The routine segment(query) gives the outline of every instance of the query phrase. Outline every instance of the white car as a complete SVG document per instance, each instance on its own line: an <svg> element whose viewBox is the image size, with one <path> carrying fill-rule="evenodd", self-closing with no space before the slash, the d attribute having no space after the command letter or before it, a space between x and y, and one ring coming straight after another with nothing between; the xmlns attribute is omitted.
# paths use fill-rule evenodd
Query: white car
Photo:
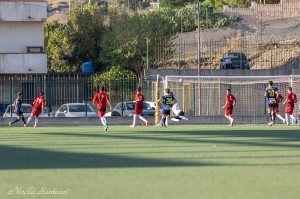
<svg viewBox="0 0 300 199"><path fill-rule="evenodd" d="M156 104L156 102L146 101L146 103L148 103L152 109L153 108L155 110L157 102ZM161 115L163 111L162 106L163 108L163 106L162 102L157 103L159 104L159 109Z"/></svg>
<svg viewBox="0 0 300 199"><path fill-rule="evenodd" d="M135 102L130 101L128 102L119 102L112 111L105 114L105 116L109 116L107 117L114 116L122 116L122 103L123 105L123 116L132 116L134 111L135 103ZM143 104L143 116L154 116L155 112L155 108L151 107L149 103L145 102Z"/></svg>
<svg viewBox="0 0 300 199"><path fill-rule="evenodd" d="M98 117L97 113L96 112L89 104L81 103L66 103L68 104L63 104L55 113L55 117Z"/></svg>
<svg viewBox="0 0 300 199"><path fill-rule="evenodd" d="M21 109L23 113L24 118L25 117L29 117L31 114L31 113L33 106L30 104L22 104ZM13 107L12 111L14 111L14 105L12 104L13 105L8 105L3 115L3 117L17 117L16 112L12 112L11 114L11 107ZM39 117L52 117L52 113L51 111L48 115L48 112L44 111L44 113L41 113Z"/></svg>

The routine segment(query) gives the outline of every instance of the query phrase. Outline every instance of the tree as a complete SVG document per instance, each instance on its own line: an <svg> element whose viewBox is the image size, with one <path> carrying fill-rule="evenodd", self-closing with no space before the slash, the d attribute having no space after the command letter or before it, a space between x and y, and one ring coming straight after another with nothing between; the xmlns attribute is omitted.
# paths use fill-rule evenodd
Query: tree
<svg viewBox="0 0 300 199"><path fill-rule="evenodd" d="M99 56L101 53L101 39L103 31L103 18L96 4L88 5L82 9L78 4L68 15L69 19L66 29L66 33L68 36L68 42L70 46L70 50L71 52L70 56L66 56L66 58L71 65L77 68L77 72L79 70L82 63L89 61L93 62L96 70L102 70L101 63Z"/></svg>
<svg viewBox="0 0 300 199"><path fill-rule="evenodd" d="M160 6L163 7L173 8L176 7L182 7L189 3L192 3L196 1L194 0L160 0Z"/></svg>
<svg viewBox="0 0 300 199"><path fill-rule="evenodd" d="M55 21L52 23L46 23L45 26L45 51L47 52L48 56L48 71L53 72L63 72L70 71L71 67L68 63L63 57L63 56L67 51L67 37L64 33L65 29L66 29L66 25L60 24L59 22Z"/></svg>
<svg viewBox="0 0 300 199"><path fill-rule="evenodd" d="M54 72L76 72L80 71L82 63L89 61L93 62L96 71L103 69L99 56L101 53L101 41L103 30L103 18L101 13L96 4L83 6L78 5L74 7L68 16L69 22L65 25L57 23L59 22L54 22L51 24L46 24L45 29L45 47L48 54L48 70Z"/></svg>
<svg viewBox="0 0 300 199"><path fill-rule="evenodd" d="M134 72L136 74L141 75L144 66L146 62L146 38L153 41L156 38L164 37L165 38L169 38L174 35L175 35L178 29L177 24L174 20L174 11L162 9L159 11L147 12L147 13L131 15L122 15L124 16L110 25L105 32L103 39L102 47L105 54L102 61L107 63L107 65L119 65Z"/></svg>

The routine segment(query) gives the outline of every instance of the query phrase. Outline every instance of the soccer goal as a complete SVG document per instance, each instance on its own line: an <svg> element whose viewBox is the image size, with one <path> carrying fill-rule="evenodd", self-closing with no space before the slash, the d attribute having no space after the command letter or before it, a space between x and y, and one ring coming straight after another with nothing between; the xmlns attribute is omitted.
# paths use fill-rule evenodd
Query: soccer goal
<svg viewBox="0 0 300 199"><path fill-rule="evenodd" d="M229 122L224 117L224 109L221 108L225 103L226 90L230 88L232 93L237 98L237 103L233 111L233 116L235 119L235 123L246 124L259 124L268 123L267 102L264 96L268 81L272 80L274 82L274 86L278 88L280 94L285 98L287 93L287 88L292 87L293 91L297 96L300 92L300 76L164 76L164 88L170 88L186 115L193 116L201 116L199 117L194 117L194 123L205 124L221 124ZM279 105L279 113L284 117L285 105L281 105L282 101ZM294 116L298 119L298 103L296 103L294 111ZM281 120L277 119L277 123L281 123Z"/></svg>

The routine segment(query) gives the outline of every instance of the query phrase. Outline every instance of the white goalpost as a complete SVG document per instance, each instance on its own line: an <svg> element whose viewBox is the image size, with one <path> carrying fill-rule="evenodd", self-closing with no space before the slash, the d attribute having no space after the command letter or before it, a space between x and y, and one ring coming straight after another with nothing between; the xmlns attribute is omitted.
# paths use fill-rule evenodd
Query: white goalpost
<svg viewBox="0 0 300 199"><path fill-rule="evenodd" d="M237 103L233 111L233 115L235 118L235 123L244 124L262 124L268 122L267 106L267 102L264 96L268 81L272 80L274 82L274 86L278 88L280 94L285 98L287 93L287 88L292 87L293 91L296 95L300 94L300 75L292 75L288 76L165 76L163 79L164 88L170 88L174 94L185 114L189 116L195 116L192 123L199 124L224 124L229 122L224 116L224 109L220 108L225 104L226 89L230 88L232 93L237 99ZM285 104L284 106L279 103L279 113L284 116L285 112L284 113ZM296 103L294 111L294 116L298 119L298 103ZM277 119L277 123L282 123L281 120ZM200 101L198 96L201 96Z"/></svg>

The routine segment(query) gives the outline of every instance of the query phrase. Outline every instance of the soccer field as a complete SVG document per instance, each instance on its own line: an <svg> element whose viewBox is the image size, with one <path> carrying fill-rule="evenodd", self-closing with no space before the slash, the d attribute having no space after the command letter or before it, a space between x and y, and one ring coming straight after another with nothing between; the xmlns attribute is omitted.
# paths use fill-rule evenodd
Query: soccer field
<svg viewBox="0 0 300 199"><path fill-rule="evenodd" d="M223 126L177 126L162 129L156 126L146 127L139 126L133 130L126 126L110 126L108 132L104 132L102 126L47 127L31 128L9 127L1 127L0 140L0 177L1 181L0 192L0 198L6 199L29 198L116 199L188 199L192 198L227 199L241 198L246 199L290 199L299 198L300 192L300 127L278 125L271 127L263 125L244 125L231 127Z"/></svg>

